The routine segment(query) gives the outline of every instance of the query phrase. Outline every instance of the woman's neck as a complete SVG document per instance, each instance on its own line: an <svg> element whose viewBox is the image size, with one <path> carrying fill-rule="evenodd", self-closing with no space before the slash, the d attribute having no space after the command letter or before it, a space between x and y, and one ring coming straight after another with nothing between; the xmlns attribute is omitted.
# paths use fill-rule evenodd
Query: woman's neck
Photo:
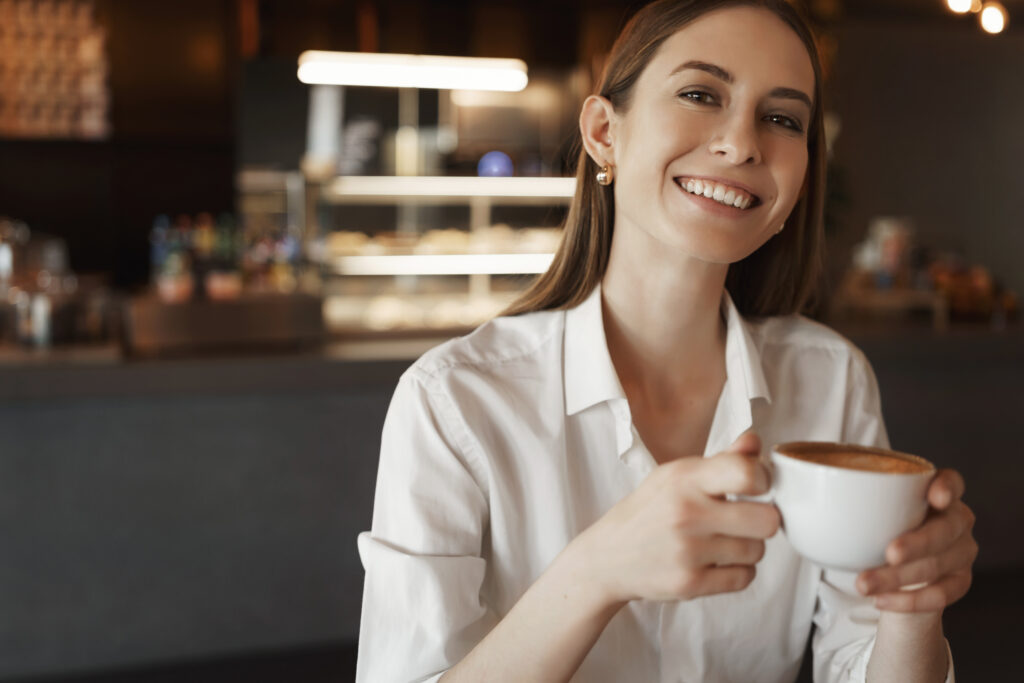
<svg viewBox="0 0 1024 683"><path fill-rule="evenodd" d="M644 249L618 243L611 251L611 257L602 285L603 318L609 353L623 386L631 400L637 398L656 405L671 405L693 393L716 392L724 381L725 324L721 315L721 302L728 266L679 257L669 258L668 249Z"/></svg>

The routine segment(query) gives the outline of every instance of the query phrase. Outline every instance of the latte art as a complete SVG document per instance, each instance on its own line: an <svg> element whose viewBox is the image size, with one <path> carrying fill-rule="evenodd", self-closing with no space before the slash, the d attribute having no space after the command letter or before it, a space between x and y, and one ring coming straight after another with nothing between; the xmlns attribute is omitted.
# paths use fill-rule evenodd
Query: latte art
<svg viewBox="0 0 1024 683"><path fill-rule="evenodd" d="M825 452L783 453L797 459L820 464L857 470L890 473L921 473L931 469L928 464L903 457L867 452Z"/></svg>

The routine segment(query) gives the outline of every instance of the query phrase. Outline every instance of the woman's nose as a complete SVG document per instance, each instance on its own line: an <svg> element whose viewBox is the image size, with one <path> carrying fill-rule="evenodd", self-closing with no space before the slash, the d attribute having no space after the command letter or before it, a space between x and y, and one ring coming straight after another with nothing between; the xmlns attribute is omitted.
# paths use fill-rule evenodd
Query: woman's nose
<svg viewBox="0 0 1024 683"><path fill-rule="evenodd" d="M731 164L736 165L761 163L761 153L755 124L742 120L738 117L730 117L716 133L709 146L710 151L717 156L723 157Z"/></svg>

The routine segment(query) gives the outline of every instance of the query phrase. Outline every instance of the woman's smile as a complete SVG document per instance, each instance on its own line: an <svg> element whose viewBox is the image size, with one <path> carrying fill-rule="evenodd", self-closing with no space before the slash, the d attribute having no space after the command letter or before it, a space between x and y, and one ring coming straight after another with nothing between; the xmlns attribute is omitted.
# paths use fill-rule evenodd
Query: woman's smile
<svg viewBox="0 0 1024 683"><path fill-rule="evenodd" d="M674 179L676 184L695 199L706 199L720 206L737 210L741 213L762 204L760 198L751 190L736 183L719 179L700 177L681 176Z"/></svg>

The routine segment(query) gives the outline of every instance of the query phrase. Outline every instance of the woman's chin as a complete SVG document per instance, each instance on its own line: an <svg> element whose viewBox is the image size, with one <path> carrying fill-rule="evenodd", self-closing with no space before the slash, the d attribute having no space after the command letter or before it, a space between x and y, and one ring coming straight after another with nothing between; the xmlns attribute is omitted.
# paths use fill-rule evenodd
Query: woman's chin
<svg viewBox="0 0 1024 683"><path fill-rule="evenodd" d="M688 240L678 245L679 251L692 258L711 264L729 265L743 260L762 246L764 241L740 243L736 240L734 235L723 235L719 238L705 237L700 239Z"/></svg>

